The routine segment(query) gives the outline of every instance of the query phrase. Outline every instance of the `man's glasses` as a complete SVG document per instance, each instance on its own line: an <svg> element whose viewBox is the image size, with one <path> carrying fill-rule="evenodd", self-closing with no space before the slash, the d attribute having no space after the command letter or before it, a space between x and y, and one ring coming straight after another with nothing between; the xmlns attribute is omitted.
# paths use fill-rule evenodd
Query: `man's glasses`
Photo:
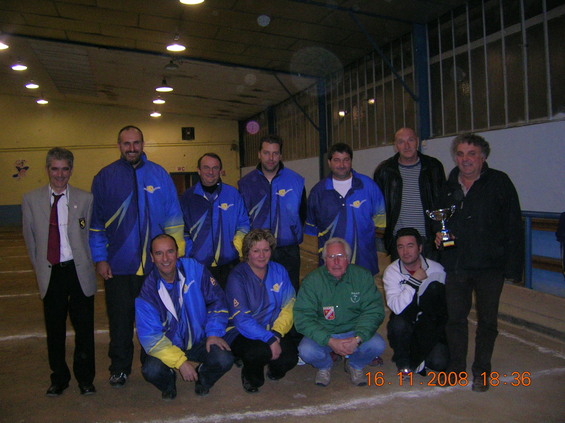
<svg viewBox="0 0 565 423"><path fill-rule="evenodd" d="M340 260L347 259L347 256L345 254L337 253L339 254L335 254L327 255L326 258L329 259L336 259L336 258Z"/></svg>

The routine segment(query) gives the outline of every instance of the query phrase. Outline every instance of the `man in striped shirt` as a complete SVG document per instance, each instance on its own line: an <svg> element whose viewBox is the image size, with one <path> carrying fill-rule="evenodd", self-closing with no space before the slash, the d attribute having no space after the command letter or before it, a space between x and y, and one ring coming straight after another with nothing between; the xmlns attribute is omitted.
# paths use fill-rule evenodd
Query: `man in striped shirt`
<svg viewBox="0 0 565 423"><path fill-rule="evenodd" d="M379 186L385 198L386 214L387 219L384 240L386 248L394 261L398 256L394 242L395 236L399 229L410 227L416 228L423 238L423 253L426 258L432 256L436 253L433 247L434 234L432 224L432 220L426 217L425 211L434 209L441 189L445 182L445 172L442 164L435 158L422 154L418 151L419 139L414 130L409 128L401 128L395 133L394 144L396 155L382 162L375 171L374 180Z"/></svg>

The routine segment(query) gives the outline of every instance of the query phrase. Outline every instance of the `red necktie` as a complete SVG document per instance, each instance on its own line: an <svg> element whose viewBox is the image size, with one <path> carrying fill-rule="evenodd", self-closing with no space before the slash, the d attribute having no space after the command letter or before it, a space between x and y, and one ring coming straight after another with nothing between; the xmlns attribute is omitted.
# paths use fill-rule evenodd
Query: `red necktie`
<svg viewBox="0 0 565 423"><path fill-rule="evenodd" d="M60 263L60 237L58 221L58 214L57 205L59 201L63 194L58 194L60 195L53 194L54 200L51 208L49 224L48 245L47 260L53 265Z"/></svg>

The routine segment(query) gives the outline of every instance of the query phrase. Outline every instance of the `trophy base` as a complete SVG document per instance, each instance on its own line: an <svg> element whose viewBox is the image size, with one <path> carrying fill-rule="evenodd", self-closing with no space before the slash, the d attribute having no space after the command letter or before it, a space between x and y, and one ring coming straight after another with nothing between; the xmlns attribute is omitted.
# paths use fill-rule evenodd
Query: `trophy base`
<svg viewBox="0 0 565 423"><path fill-rule="evenodd" d="M450 240L446 240L441 242L441 244L443 248L450 248L455 247L455 240L451 239Z"/></svg>

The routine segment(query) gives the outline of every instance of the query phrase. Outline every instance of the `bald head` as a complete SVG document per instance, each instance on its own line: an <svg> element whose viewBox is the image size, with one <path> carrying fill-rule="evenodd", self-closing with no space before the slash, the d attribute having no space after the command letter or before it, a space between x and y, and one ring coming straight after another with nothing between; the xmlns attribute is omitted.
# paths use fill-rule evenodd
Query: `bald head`
<svg viewBox="0 0 565 423"><path fill-rule="evenodd" d="M410 128L401 128L395 133L394 144L395 149L399 154L399 163L405 165L410 165L415 164L418 160L418 150L419 140L414 130Z"/></svg>

